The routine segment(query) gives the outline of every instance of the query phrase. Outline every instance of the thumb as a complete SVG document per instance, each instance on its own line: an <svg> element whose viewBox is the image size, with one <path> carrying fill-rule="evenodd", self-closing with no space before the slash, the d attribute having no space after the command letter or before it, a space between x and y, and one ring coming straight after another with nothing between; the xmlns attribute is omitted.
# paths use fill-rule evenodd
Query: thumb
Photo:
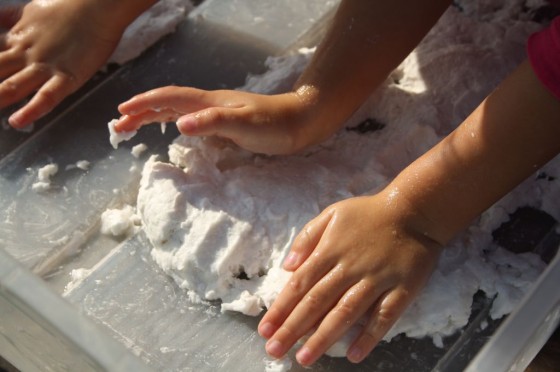
<svg viewBox="0 0 560 372"><path fill-rule="evenodd" d="M210 136L215 135L227 138L234 138L237 130L238 130L237 121L235 115L235 109L220 107L212 107L183 116L177 120L177 127L182 134L189 136Z"/></svg>

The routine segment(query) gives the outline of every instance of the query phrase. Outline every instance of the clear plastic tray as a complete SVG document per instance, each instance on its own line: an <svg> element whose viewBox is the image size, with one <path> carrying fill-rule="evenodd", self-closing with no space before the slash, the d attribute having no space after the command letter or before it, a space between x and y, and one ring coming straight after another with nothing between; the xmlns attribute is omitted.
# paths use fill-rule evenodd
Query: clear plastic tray
<svg viewBox="0 0 560 372"><path fill-rule="evenodd" d="M187 295L158 269L149 256L149 245L142 233L120 243L99 234L99 217L106 208L134 202L139 173L129 168L140 167L150 152L165 155L167 145L178 133L171 125L163 136L157 126L144 128L131 143L125 143L115 152L109 145L105 123L117 115L116 104L139 92L168 84L187 85L210 89L242 86L247 74L263 72L265 58L307 44L313 45L322 25L336 7L336 1L206 0L176 31L134 62L116 71L85 90L62 110L43 122L40 129L30 134L12 134L17 140L1 140L0 183L0 355L22 370L202 370L263 371L264 342L255 331L258 320L240 315L219 313L218 308L191 304ZM474 371L522 370L540 348L558 323L560 308L560 293L557 289L560 261L556 258L517 310L498 328L500 322L488 322L489 298L475 297L472 319L463 332L444 340L444 348L436 348L430 339L415 340L402 337L381 346L361 365L353 365L342 359L322 358L312 369L319 371L414 371L435 370L454 371L469 368ZM44 195L30 190L39 168L50 162L57 163L62 170L52 178L54 188ZM61 294L72 270L80 267L92 268L92 272L62 299ZM139 142L147 143L149 151L138 160L130 154L130 147ZM79 160L89 160L92 166L87 172L77 169L65 169ZM294 364L293 371L302 369Z"/></svg>

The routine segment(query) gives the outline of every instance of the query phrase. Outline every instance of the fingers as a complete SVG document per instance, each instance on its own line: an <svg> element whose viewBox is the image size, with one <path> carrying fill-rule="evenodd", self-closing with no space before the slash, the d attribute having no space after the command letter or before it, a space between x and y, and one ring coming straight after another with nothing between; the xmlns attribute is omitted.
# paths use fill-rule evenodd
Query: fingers
<svg viewBox="0 0 560 372"><path fill-rule="evenodd" d="M140 94L125 102L119 105L118 109L124 115L138 115L147 111L152 111L156 112L171 108L177 112L187 113L200 110L207 107L217 105L214 92L210 92L193 88L169 86L156 89Z"/></svg>
<svg viewBox="0 0 560 372"><path fill-rule="evenodd" d="M329 312L324 318L318 328L297 353L296 358L301 365L306 366L311 365L348 331L353 324L365 313L379 295L376 289L365 282L359 282L347 291L333 308Z"/></svg>
<svg viewBox="0 0 560 372"><path fill-rule="evenodd" d="M283 263L283 268L288 271L295 271L310 255L318 244L332 217L332 210L328 210L320 214L318 217L307 223L296 237L293 242L289 253Z"/></svg>
<svg viewBox="0 0 560 372"><path fill-rule="evenodd" d="M115 130L118 132L126 132L138 130L141 126L146 125L151 123L172 122L177 120L182 114L174 111L170 109L155 111L146 111L141 114L137 115L125 115L121 117L115 125Z"/></svg>
<svg viewBox="0 0 560 372"><path fill-rule="evenodd" d="M22 56L20 52L14 49L11 49L0 53L0 79L4 79L25 68L26 64L25 60ZM0 49L4 50L6 46L5 45L5 38L1 37L0 40Z"/></svg>
<svg viewBox="0 0 560 372"><path fill-rule="evenodd" d="M28 96L29 94L37 89L49 79L48 71L38 68L35 66L29 66L4 81L0 85L0 107L6 107Z"/></svg>
<svg viewBox="0 0 560 372"><path fill-rule="evenodd" d="M274 337L284 345L286 351L317 322L320 316L324 315L319 308L327 306L324 301L331 302L331 306L338 300L333 291L326 287L324 281L319 283L333 268L332 263L320 257L315 257L311 264L303 265L304 269L294 273L289 281L260 322L258 329L260 335L266 338ZM306 307L315 310L315 314L308 318L303 314ZM276 348L269 354L280 357L285 353ZM336 271L330 277L334 280L341 280L336 275L341 273ZM282 326L284 330L278 330ZM301 325L306 323L307 327ZM290 316L290 321L286 320Z"/></svg>
<svg viewBox="0 0 560 372"><path fill-rule="evenodd" d="M239 109L235 108L212 107L181 117L177 122L177 127L182 134L190 136L207 136L216 135L234 140L247 130L243 124L243 120L239 117L241 113Z"/></svg>
<svg viewBox="0 0 560 372"><path fill-rule="evenodd" d="M61 102L64 98L76 90L78 87L70 77L61 75L57 75L52 77L42 86L28 103L9 118L9 122L13 127L20 128L25 126L45 115Z"/></svg>
<svg viewBox="0 0 560 372"><path fill-rule="evenodd" d="M404 311L410 302L410 296L404 291L395 290L390 292L379 300L376 306L375 305L370 317L362 332L348 350L347 357L352 363L360 363L374 348L378 344Z"/></svg>
<svg viewBox="0 0 560 372"><path fill-rule="evenodd" d="M193 116L197 118L196 122L184 120L184 127L178 125L179 130L184 134L191 135L204 135L217 134L217 120L228 120L227 109L222 112L220 106L220 93L185 87L168 86L156 89L140 94L121 104L118 108L123 116L115 126L116 131L127 131L136 130L143 125L155 122L163 122L174 121L186 114L196 112ZM197 112L211 107L209 111Z"/></svg>
<svg viewBox="0 0 560 372"><path fill-rule="evenodd" d="M278 305L275 301L276 308L271 308L269 317L265 321L262 328L265 331L276 328L274 333L265 346L267 353L276 358L282 357L297 341L309 333L316 325L337 302L340 297L340 292L346 291L347 285L342 272L335 268L308 291L300 291L298 286L305 283L299 283L295 285L292 281L288 286L288 291L297 293L290 298L285 297ZM310 363L316 359L313 351L303 349L303 360ZM286 319L285 314L290 314Z"/></svg>

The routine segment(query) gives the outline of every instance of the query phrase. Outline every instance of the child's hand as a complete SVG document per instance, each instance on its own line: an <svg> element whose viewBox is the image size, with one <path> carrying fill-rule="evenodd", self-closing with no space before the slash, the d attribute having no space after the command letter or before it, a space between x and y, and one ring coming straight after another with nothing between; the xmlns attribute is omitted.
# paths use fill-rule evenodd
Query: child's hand
<svg viewBox="0 0 560 372"><path fill-rule="evenodd" d="M299 363L305 366L312 364L362 316L367 314L367 321L361 334L354 342L347 353L348 360L358 363L365 358L382 338L425 284L434 268L442 247L416 230L414 221L420 217L411 213L407 204L397 200L396 194L385 191L377 195L349 199L332 205L305 226L293 243L291 251L284 263L284 269L294 271L291 279L261 321L258 330L262 336L269 339L266 345L267 352L273 357L280 358L300 339L317 326L317 330L297 352L296 357Z"/></svg>
<svg viewBox="0 0 560 372"><path fill-rule="evenodd" d="M253 152L269 154L286 154L295 152L305 147L323 140L333 133L321 128L313 127L314 122L312 112L315 108L309 92L297 92L268 96L236 91L221 90L217 91L208 91L184 87L170 86L153 90L136 96L119 106L119 111L124 115L115 126L116 131L129 131L136 130L142 125L157 122L177 121L178 130L183 134L190 136L218 136L230 139L241 147Z"/></svg>
<svg viewBox="0 0 560 372"><path fill-rule="evenodd" d="M32 99L8 119L13 127L22 128L48 113L67 96L83 85L106 61L118 43L123 30L123 25L116 26L99 1L83 0L53 0L49 1L33 1L22 8L8 7L0 8L0 26L10 30L0 36L0 109L16 103L36 91Z"/></svg>

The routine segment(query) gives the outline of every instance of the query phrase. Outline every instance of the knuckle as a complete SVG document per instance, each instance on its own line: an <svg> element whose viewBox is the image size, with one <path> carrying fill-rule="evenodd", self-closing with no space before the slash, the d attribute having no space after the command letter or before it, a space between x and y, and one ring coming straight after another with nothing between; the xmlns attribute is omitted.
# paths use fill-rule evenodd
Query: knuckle
<svg viewBox="0 0 560 372"><path fill-rule="evenodd" d="M58 103L57 96L56 92L50 89L42 89L37 93L37 97L43 105L50 107L54 106Z"/></svg>
<svg viewBox="0 0 560 372"><path fill-rule="evenodd" d="M337 305L333 310L334 315L336 315L342 322L346 322L351 321L352 318L356 311L356 308L352 305L348 303L344 303Z"/></svg>
<svg viewBox="0 0 560 372"><path fill-rule="evenodd" d="M18 92L18 85L12 81L10 80L5 80L0 86L0 96L7 98L15 96Z"/></svg>
<svg viewBox="0 0 560 372"><path fill-rule="evenodd" d="M333 341L329 335L329 334L324 332L319 329L311 336L308 342L312 343L315 348L320 349L325 349L333 343Z"/></svg>
<svg viewBox="0 0 560 372"><path fill-rule="evenodd" d="M321 307L322 303L321 298L315 294L310 293L305 296L305 304L308 309L308 311L312 312L315 311Z"/></svg>
<svg viewBox="0 0 560 372"><path fill-rule="evenodd" d="M226 109L222 108L217 108L215 107L208 110L209 114L209 116L208 114L210 120L216 123L226 123L233 122L233 118L230 111Z"/></svg>
<svg viewBox="0 0 560 372"><path fill-rule="evenodd" d="M211 109L208 109L206 115L207 119L214 122L222 122L226 119L225 115L223 111L215 108Z"/></svg>
<svg viewBox="0 0 560 372"><path fill-rule="evenodd" d="M391 325L394 321L396 319L399 317L400 313L399 309L395 307L391 306L386 306L388 307L382 307L379 311L377 315L377 322L380 327L385 328Z"/></svg>
<svg viewBox="0 0 560 372"><path fill-rule="evenodd" d="M305 226L303 230L301 230L294 240L293 244L292 245L292 249L295 249L299 251L302 250L309 245L309 243L311 240L310 236L309 227Z"/></svg>
<svg viewBox="0 0 560 372"><path fill-rule="evenodd" d="M282 338L286 340L295 340L299 339L301 335L298 332L298 328L294 328L288 324L284 324L278 329L277 334L281 335Z"/></svg>
<svg viewBox="0 0 560 372"><path fill-rule="evenodd" d="M34 62L30 64L30 67L31 69L34 73L45 74L49 72L50 68L46 63L38 62Z"/></svg>
<svg viewBox="0 0 560 372"><path fill-rule="evenodd" d="M302 280L294 275L292 275L292 277L289 281L288 285L292 292L296 293L300 293L303 289L304 288L304 284Z"/></svg>

